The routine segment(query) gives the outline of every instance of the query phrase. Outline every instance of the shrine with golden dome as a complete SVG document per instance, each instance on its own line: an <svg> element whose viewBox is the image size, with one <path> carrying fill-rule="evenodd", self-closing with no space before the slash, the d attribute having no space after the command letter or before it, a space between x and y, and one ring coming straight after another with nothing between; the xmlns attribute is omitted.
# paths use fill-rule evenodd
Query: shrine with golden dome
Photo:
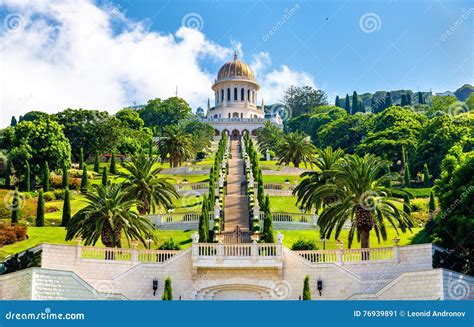
<svg viewBox="0 0 474 327"><path fill-rule="evenodd" d="M264 102L261 98L261 105L257 106L258 100L258 92L261 86L256 82L253 70L245 63L237 58L237 54L234 52L234 59L226 63L219 69L216 80L212 86L214 93L214 107L211 107L209 100L207 114L205 121L212 125L216 131L216 135L226 132L234 138L239 137L243 132L247 132L254 136L258 133L257 128L262 127L267 119L281 128L282 124L281 118L277 115L273 116L270 114L266 116L264 108Z"/></svg>

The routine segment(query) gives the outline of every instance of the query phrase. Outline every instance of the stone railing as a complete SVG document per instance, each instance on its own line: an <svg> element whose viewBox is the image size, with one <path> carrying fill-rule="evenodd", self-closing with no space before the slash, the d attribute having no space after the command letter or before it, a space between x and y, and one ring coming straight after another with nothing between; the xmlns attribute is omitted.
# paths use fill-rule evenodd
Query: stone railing
<svg viewBox="0 0 474 327"><path fill-rule="evenodd" d="M207 182L203 182L201 183L185 183L177 184L176 183L175 188L177 192L196 191L201 191L198 193L203 193L208 192L209 188L209 183Z"/></svg>
<svg viewBox="0 0 474 327"><path fill-rule="evenodd" d="M168 227L173 227L174 230L179 228L186 229L198 229L199 219L201 212L194 212L172 213L166 213L150 215L148 217L157 229L165 229ZM213 226L213 222L214 212L210 210L209 214L210 220L210 227Z"/></svg>
<svg viewBox="0 0 474 327"><path fill-rule="evenodd" d="M273 223L274 222L291 222L306 223L316 225L318 216L314 214L299 213L279 212L272 212ZM260 220L263 221L264 219L264 213L260 213Z"/></svg>
<svg viewBox="0 0 474 327"><path fill-rule="evenodd" d="M264 189L265 193L269 195L282 196L290 196L293 194L293 190L296 188L297 184L283 183L265 183L264 185Z"/></svg>
<svg viewBox="0 0 474 327"><path fill-rule="evenodd" d="M337 263L342 265L346 262L375 261L399 261L399 249L398 245L391 247L386 247L363 249L348 249L326 250L302 251L292 251L307 260L313 263Z"/></svg>
<svg viewBox="0 0 474 327"><path fill-rule="evenodd" d="M254 243L226 244L221 242L217 243L199 243L199 234L193 234L192 257L194 267L235 267L239 268L254 267L272 267L281 269L283 260L283 245L282 243L283 237L282 233L277 235L278 243L271 243L271 244L252 242Z"/></svg>
<svg viewBox="0 0 474 327"><path fill-rule="evenodd" d="M96 260L122 261L141 262L148 262L161 263L167 261L175 255L181 251L165 250L138 250L138 242L132 242L132 249L110 248L104 248L88 246L80 246L80 240L77 240L77 250L76 252L77 258L83 259Z"/></svg>

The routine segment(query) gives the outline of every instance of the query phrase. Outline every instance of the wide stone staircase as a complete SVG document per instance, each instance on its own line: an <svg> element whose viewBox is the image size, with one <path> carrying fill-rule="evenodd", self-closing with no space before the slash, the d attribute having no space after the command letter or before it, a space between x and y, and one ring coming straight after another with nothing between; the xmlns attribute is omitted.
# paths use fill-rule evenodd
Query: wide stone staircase
<svg viewBox="0 0 474 327"><path fill-rule="evenodd" d="M231 157L229 160L229 166L227 180L227 192L225 197L224 220L224 230L222 233L224 243L246 243L251 242L250 236L249 225L248 200L246 193L245 184L244 166L239 149L239 141L232 140L230 144L231 150Z"/></svg>

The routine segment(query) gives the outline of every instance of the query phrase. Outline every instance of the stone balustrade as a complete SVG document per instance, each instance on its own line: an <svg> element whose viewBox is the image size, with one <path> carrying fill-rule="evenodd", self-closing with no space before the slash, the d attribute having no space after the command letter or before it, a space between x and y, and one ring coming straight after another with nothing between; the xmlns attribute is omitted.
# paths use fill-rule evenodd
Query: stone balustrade
<svg viewBox="0 0 474 327"><path fill-rule="evenodd" d="M174 213L176 212L150 215L148 217L157 229L164 230L170 229L173 230L178 229L189 230L197 230L199 222L199 217L201 216L201 212L190 212ZM214 211L209 211L210 223L210 227L213 226Z"/></svg>
<svg viewBox="0 0 474 327"><path fill-rule="evenodd" d="M300 251L293 251L297 254L312 263L337 263L342 265L346 262L375 261L388 261L399 262L398 248L399 250L398 244L393 247L384 247L364 249L348 249L326 250Z"/></svg>
<svg viewBox="0 0 474 327"><path fill-rule="evenodd" d="M176 184L175 187L176 191L180 193L183 193L187 191L199 191L195 194L200 193L199 194L208 192L209 188L209 183L205 182L201 182L203 183L186 183Z"/></svg>

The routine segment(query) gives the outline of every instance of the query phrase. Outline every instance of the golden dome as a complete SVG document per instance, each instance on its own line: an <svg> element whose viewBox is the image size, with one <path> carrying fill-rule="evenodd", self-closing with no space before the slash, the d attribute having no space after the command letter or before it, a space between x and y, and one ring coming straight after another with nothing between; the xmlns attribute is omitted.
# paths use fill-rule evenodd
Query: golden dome
<svg viewBox="0 0 474 327"><path fill-rule="evenodd" d="M232 61L228 62L221 67L218 73L216 83L222 80L231 79L243 79L255 81L254 74L252 70L248 65L241 61L237 59L237 55L238 54L234 53L234 58Z"/></svg>

